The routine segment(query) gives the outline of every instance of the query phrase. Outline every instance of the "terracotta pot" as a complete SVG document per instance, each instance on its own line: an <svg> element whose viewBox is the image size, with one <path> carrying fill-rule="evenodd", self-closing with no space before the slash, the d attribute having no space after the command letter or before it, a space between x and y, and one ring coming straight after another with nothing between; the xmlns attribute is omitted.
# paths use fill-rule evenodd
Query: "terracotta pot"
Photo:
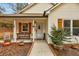
<svg viewBox="0 0 79 59"><path fill-rule="evenodd" d="M4 41L3 46L8 46L12 43L8 42L5 42Z"/></svg>

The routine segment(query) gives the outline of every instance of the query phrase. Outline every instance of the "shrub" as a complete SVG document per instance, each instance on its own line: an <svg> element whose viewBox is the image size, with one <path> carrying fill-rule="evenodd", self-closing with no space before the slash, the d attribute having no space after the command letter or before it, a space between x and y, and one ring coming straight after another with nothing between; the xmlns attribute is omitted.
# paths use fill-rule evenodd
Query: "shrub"
<svg viewBox="0 0 79 59"><path fill-rule="evenodd" d="M56 29L55 25L53 28L52 26L52 30L50 35L49 36L51 39L53 43L53 44L58 45L64 44L63 43L63 41L68 41L65 39L68 34L68 32L67 32L63 29Z"/></svg>

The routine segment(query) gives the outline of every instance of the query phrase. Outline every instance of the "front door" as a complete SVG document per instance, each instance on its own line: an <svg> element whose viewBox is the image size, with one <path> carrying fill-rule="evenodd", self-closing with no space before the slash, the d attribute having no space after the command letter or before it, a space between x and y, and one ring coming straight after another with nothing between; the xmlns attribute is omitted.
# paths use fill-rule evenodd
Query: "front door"
<svg viewBox="0 0 79 59"><path fill-rule="evenodd" d="M42 23L37 23L36 34L36 39L43 39L44 37L44 32L43 31L44 27Z"/></svg>

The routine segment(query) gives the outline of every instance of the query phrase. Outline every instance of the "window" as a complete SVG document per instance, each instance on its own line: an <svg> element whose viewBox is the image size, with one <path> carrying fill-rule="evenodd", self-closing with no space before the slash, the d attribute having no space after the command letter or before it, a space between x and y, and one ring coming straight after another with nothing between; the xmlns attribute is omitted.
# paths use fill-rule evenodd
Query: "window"
<svg viewBox="0 0 79 59"><path fill-rule="evenodd" d="M70 36L70 20L64 20L63 26L65 31L67 31L69 34Z"/></svg>
<svg viewBox="0 0 79 59"><path fill-rule="evenodd" d="M79 35L79 20L73 20L73 35Z"/></svg>
<svg viewBox="0 0 79 59"><path fill-rule="evenodd" d="M69 34L76 35L76 36L79 35L79 20L65 20L63 21L63 28L64 28L64 30L65 30L70 33ZM71 21L72 21L72 24L71 24ZM72 26L71 26L72 25Z"/></svg>
<svg viewBox="0 0 79 59"><path fill-rule="evenodd" d="M28 32L29 30L29 24L25 23L23 23L22 28L22 32Z"/></svg>

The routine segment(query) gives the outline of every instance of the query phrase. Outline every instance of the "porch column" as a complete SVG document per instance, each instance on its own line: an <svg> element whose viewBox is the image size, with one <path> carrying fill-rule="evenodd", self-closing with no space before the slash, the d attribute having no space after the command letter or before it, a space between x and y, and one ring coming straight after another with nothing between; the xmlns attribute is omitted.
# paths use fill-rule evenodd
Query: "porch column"
<svg viewBox="0 0 79 59"><path fill-rule="evenodd" d="M47 40L48 44L52 43L52 42L49 36L51 31L51 21L52 20L48 19L48 35L49 33L48 38Z"/></svg>
<svg viewBox="0 0 79 59"><path fill-rule="evenodd" d="M72 37L73 33L73 22L72 21L74 20L70 20L71 22L70 28L72 29L70 29L71 35Z"/></svg>
<svg viewBox="0 0 79 59"><path fill-rule="evenodd" d="M13 38L14 40L12 41L16 42L16 20L14 20L14 24L13 31Z"/></svg>
<svg viewBox="0 0 79 59"><path fill-rule="evenodd" d="M35 21L33 19L33 33L32 31L33 35L33 43L35 39L35 24L34 23Z"/></svg>

